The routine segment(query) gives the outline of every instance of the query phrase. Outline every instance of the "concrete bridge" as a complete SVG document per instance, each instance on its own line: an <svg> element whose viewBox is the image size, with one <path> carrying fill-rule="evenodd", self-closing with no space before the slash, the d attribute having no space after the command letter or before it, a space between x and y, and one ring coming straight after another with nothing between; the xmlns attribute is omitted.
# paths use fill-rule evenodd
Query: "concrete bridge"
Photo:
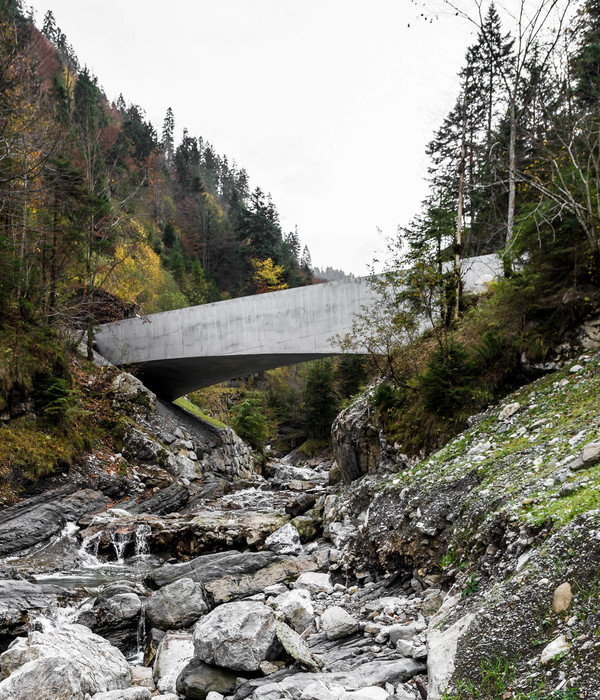
<svg viewBox="0 0 600 700"><path fill-rule="evenodd" d="M115 365L139 365L144 382L161 397L171 400L196 389L230 379L285 365L341 354L343 349L331 339L338 334L341 338L351 330L354 315L373 304L375 296L367 277L340 282L333 282L239 298L119 321L101 326L96 335L97 350ZM466 290L477 291L501 272L501 265L496 256L490 255L463 261L463 276Z"/></svg>

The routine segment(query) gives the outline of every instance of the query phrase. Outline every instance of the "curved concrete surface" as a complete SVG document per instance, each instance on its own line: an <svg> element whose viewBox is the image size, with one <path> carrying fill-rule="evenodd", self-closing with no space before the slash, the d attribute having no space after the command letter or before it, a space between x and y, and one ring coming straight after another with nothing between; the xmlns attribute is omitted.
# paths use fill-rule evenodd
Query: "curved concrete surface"
<svg viewBox="0 0 600 700"><path fill-rule="evenodd" d="M347 281L327 283L239 298L130 319L101 326L96 334L97 350L114 365L139 365L144 382L163 398L174 399L189 391L237 377L276 367L338 354L343 352L333 339L337 335L343 337L351 328L354 315L372 304L375 296L365 277ZM463 274L466 289L476 291L500 273L501 265L496 256L483 256L464 261Z"/></svg>

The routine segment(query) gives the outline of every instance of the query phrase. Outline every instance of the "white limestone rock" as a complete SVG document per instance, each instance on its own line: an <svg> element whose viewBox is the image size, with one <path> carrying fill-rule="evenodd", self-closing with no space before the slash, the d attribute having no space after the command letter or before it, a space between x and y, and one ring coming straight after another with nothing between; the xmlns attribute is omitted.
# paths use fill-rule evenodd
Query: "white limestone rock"
<svg viewBox="0 0 600 700"><path fill-rule="evenodd" d="M302 547L298 530L289 523L287 523L266 538L265 543L266 548L278 554L287 555L299 555L302 551Z"/></svg>
<svg viewBox="0 0 600 700"><path fill-rule="evenodd" d="M91 695L100 692L125 688L131 686L131 672L125 657L118 649L86 627L78 624L63 624L58 626L45 620L39 622L40 628L31 631L27 639L21 638L0 656L0 664L4 675L11 674L30 662L51 658L61 665L63 660L68 662L65 667L66 676L73 680L78 673L82 692ZM47 668L48 664L40 664L30 668L31 678L35 678ZM70 663L78 669L77 673L71 672ZM19 684L26 683L21 672Z"/></svg>
<svg viewBox="0 0 600 700"><path fill-rule="evenodd" d="M82 671L73 661L61 656L48 656L29 661L22 665L7 678L0 683L0 700L53 700L85 700L89 695L82 690Z"/></svg>
<svg viewBox="0 0 600 700"><path fill-rule="evenodd" d="M204 617L195 625L193 637L196 656L206 663L241 671L258 671L261 661L268 660L276 645L276 617L272 609L258 601L242 601L222 604Z"/></svg>
<svg viewBox="0 0 600 700"><path fill-rule="evenodd" d="M354 617L347 612L344 608L337 606L333 606L326 609L321 618L321 629L325 632L328 639L331 640L339 639L350 635L354 633L358 630L358 623Z"/></svg>
<svg viewBox="0 0 600 700"><path fill-rule="evenodd" d="M194 655L194 644L192 634L179 632L168 632L161 641L157 650L153 668L153 676L158 690L162 693L175 693L177 677Z"/></svg>
<svg viewBox="0 0 600 700"><path fill-rule="evenodd" d="M569 653L570 649L570 645L567 640L565 635L561 635L547 645L544 648L541 654L540 663L541 665L545 665L549 663L558 656L560 656Z"/></svg>
<svg viewBox="0 0 600 700"><path fill-rule="evenodd" d="M498 419L501 421L506 421L516 414L520 409L520 404L516 402L508 404L503 408L499 414Z"/></svg>
<svg viewBox="0 0 600 700"><path fill-rule="evenodd" d="M314 621L315 614L310 595L308 591L304 589L294 589L277 596L273 602L275 609L282 613L286 622L298 633L304 632Z"/></svg>
<svg viewBox="0 0 600 700"><path fill-rule="evenodd" d="M370 686L354 691L344 693L339 700L387 700L388 694L386 690L378 686Z"/></svg>
<svg viewBox="0 0 600 700"><path fill-rule="evenodd" d="M427 645L427 665L429 681L428 688L428 700L440 700L451 679L454 671L458 642L466 633L476 614L470 613L461 618L447 629L441 630L434 625L430 624Z"/></svg>
<svg viewBox="0 0 600 700"><path fill-rule="evenodd" d="M312 572L305 572L300 575L294 584L294 588L299 589L306 589L312 594L323 592L330 594L333 590L329 574Z"/></svg>
<svg viewBox="0 0 600 700"><path fill-rule="evenodd" d="M97 694L93 696L92 700L151 700L152 694L148 688L134 687L127 689L110 691Z"/></svg>

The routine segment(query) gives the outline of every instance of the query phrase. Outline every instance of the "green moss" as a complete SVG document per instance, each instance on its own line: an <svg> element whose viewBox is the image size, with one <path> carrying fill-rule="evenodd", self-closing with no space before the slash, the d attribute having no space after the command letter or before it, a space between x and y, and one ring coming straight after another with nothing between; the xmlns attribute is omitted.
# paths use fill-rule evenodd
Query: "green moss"
<svg viewBox="0 0 600 700"><path fill-rule="evenodd" d="M199 407L184 397L180 397L174 401L176 405L191 413L197 417L207 422L215 427L222 429L228 426L215 418L213 418L201 411Z"/></svg>

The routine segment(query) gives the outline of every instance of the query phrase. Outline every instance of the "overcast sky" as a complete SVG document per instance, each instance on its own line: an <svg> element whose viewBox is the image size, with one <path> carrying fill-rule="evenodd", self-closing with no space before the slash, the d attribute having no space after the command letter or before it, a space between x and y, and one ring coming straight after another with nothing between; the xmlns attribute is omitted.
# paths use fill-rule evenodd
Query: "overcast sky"
<svg viewBox="0 0 600 700"><path fill-rule="evenodd" d="M179 135L185 126L193 136L201 136L249 172L252 184L272 194L285 232L297 225L302 242L308 244L314 263L363 275L383 241L376 230L391 235L416 214L425 192L426 161L424 147L456 98L458 73L468 44L475 40L471 28L456 18L442 17L430 24L411 0L156 0L32 0L38 26L49 8L82 62L92 70L111 101L123 92L126 102L140 105L159 132L168 106L173 109Z"/></svg>

